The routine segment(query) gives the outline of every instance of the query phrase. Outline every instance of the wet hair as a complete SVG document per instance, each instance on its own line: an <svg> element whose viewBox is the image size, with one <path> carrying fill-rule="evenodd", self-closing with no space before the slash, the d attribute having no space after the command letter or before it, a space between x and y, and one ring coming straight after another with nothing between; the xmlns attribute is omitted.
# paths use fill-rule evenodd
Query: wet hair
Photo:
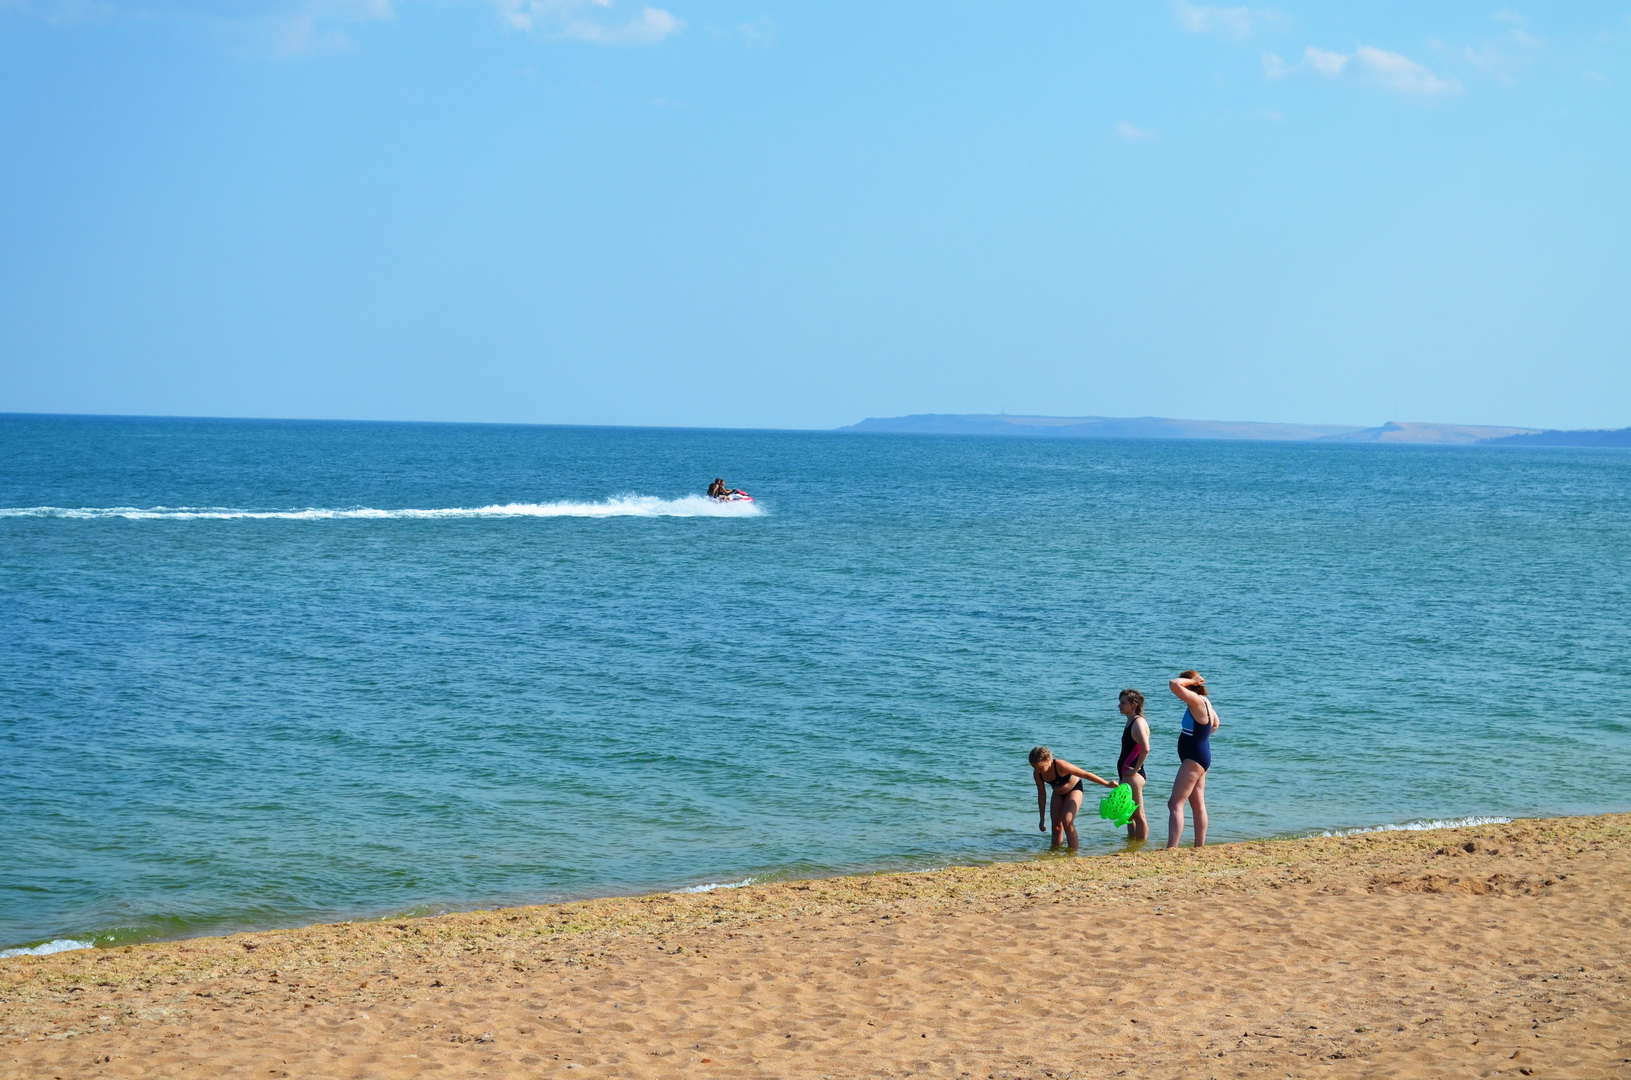
<svg viewBox="0 0 1631 1080"><path fill-rule="evenodd" d="M1044 746L1036 746L1030 751L1029 758L1030 763L1034 768L1052 759L1052 754L1048 747Z"/></svg>
<svg viewBox="0 0 1631 1080"><path fill-rule="evenodd" d="M1193 692L1202 696L1208 696L1205 684L1203 682L1187 687ZM1194 670L1186 670L1179 673L1179 679L1197 679L1201 678L1200 674Z"/></svg>
<svg viewBox="0 0 1631 1080"><path fill-rule="evenodd" d="M1118 700L1123 701L1131 701L1135 707L1135 713L1142 714L1145 702L1144 696L1139 690L1129 688L1121 690Z"/></svg>

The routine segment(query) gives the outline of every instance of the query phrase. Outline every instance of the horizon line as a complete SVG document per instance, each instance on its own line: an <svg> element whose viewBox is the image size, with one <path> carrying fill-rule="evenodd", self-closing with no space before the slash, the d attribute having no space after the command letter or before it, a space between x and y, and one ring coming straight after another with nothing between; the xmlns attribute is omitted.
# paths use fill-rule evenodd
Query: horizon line
<svg viewBox="0 0 1631 1080"><path fill-rule="evenodd" d="M1218 419L1145 415L1135 416L1075 415L1035 413L981 412L906 413L895 416L868 416L837 427L783 427L752 425L737 426L648 423L605 423L513 420L469 420L287 416L239 416L215 414L153 413L92 413L0 410L0 417L25 417L79 419L190 420L229 422L256 422L471 425L494 426L612 428L626 429L716 431L840 432L868 420L883 420L922 416L975 417L1006 417L1020 419L1052 419L1171 420L1200 423L1251 424L1316 427L1349 427L1360 431L1392 424L1426 424L1468 427L1523 427L1535 431L1611 431L1617 428L1544 428L1528 424L1501 424L1389 419L1373 424L1322 421ZM900 432L868 432L859 434L915 434Z"/></svg>

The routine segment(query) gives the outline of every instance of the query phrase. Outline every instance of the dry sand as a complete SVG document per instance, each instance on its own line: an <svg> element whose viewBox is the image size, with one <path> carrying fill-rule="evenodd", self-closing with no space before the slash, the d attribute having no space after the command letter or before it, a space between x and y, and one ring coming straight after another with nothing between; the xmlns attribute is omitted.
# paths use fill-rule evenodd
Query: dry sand
<svg viewBox="0 0 1631 1080"><path fill-rule="evenodd" d="M0 961L0 1076L36 1077L875 1077L1609 1077L1631 1078L1631 814L1423 832L1306 839L809 882L251 934Z"/></svg>

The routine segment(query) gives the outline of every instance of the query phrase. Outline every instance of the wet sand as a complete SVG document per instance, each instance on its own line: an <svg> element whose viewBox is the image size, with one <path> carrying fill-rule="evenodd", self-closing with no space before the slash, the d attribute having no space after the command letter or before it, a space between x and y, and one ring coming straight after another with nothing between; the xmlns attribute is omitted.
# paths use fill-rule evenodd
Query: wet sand
<svg viewBox="0 0 1631 1080"><path fill-rule="evenodd" d="M268 932L0 961L0 1076L9 1077L811 1077L1083 1078L1098 1077L1631 1077L1631 814L1436 831L1274 841L795 883Z"/></svg>

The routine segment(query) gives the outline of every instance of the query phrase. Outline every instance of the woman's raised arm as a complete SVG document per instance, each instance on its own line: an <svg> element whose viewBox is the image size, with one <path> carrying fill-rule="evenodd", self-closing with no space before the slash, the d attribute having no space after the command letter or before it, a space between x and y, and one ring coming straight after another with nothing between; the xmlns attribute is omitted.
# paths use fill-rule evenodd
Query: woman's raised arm
<svg viewBox="0 0 1631 1080"><path fill-rule="evenodd" d="M1204 679L1199 677L1188 678L1181 676L1169 681L1169 688L1173 694L1185 702L1190 708L1192 716L1207 716L1203 695L1196 693L1191 687L1204 685Z"/></svg>

